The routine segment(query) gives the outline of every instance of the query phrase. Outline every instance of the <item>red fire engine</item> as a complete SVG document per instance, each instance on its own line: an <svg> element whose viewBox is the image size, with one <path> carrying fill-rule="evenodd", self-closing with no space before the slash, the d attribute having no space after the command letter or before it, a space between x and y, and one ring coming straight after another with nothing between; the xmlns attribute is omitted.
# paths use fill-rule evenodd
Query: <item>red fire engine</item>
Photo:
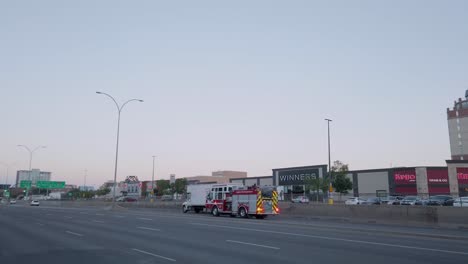
<svg viewBox="0 0 468 264"><path fill-rule="evenodd" d="M278 194L275 186L253 186L249 187L230 184L214 184L207 196L205 207L208 212L215 216L218 216L222 214L227 214L233 217L238 216L246 218L250 216L254 216L257 218L262 219L269 215L275 215L279 214L278 199Z"/></svg>

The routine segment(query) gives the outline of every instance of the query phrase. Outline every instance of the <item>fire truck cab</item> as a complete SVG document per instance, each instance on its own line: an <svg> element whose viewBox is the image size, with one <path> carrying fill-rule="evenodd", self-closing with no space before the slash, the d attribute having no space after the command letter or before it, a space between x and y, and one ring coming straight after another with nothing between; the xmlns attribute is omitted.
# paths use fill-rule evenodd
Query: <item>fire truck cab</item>
<svg viewBox="0 0 468 264"><path fill-rule="evenodd" d="M255 185L250 187L231 184L214 184L207 196L205 208L209 212L214 216L218 216L222 214L227 214L233 217L238 216L246 218L252 216L261 219L269 215L275 215L279 214L278 199L278 194L275 186L264 186L260 187Z"/></svg>

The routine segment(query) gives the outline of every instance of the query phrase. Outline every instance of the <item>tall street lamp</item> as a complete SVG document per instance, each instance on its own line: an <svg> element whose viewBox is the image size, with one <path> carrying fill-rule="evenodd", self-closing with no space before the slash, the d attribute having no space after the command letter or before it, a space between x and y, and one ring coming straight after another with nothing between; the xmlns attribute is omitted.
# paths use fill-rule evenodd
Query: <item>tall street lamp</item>
<svg viewBox="0 0 468 264"><path fill-rule="evenodd" d="M151 202L153 202L154 192L154 181L155 165L155 160L156 156L152 156L153 158L153 165L152 174L152 178L151 187L152 185L151 196L152 194Z"/></svg>
<svg viewBox="0 0 468 264"><path fill-rule="evenodd" d="M331 204L333 204L333 199L331 198L331 194L333 190L332 187L331 167L331 160L330 141L330 122L332 122L332 120L330 119L325 119L326 122L327 120L328 132L328 170L329 188L329 199L328 203Z"/></svg>
<svg viewBox="0 0 468 264"><path fill-rule="evenodd" d="M140 102L144 102L143 100L139 99L131 99L125 102L121 105L119 105L115 99L110 95L109 94L97 91L96 93L99 94L104 95L112 99L116 106L117 107L118 115L117 133L116 148L115 166L114 173L114 182L113 197L112 201L114 205L115 204L115 200L117 183L116 181L117 175L118 161L119 141L120 120L121 114L122 109L130 102L135 101Z"/></svg>
<svg viewBox="0 0 468 264"><path fill-rule="evenodd" d="M16 162L10 163L8 163L0 162L0 165L2 165L6 167L6 171L5 184L5 189L7 189L9 175L9 171L12 166L16 164Z"/></svg>
<svg viewBox="0 0 468 264"><path fill-rule="evenodd" d="M25 148L29 153L30 154L29 165L29 181L31 185L29 185L27 193L28 196L32 185L31 173L32 175L32 160L34 152L40 149L45 148L47 147L45 146L39 146L35 148L32 150L28 147L24 145L16 145L19 147Z"/></svg>

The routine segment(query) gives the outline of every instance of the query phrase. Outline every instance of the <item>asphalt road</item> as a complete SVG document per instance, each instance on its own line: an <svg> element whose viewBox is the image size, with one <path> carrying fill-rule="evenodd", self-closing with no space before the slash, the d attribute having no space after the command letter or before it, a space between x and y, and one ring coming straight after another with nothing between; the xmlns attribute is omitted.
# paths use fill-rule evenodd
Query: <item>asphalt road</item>
<svg viewBox="0 0 468 264"><path fill-rule="evenodd" d="M199 214L184 214L176 212L159 212L154 209L109 210L96 208L64 208L40 206L34 207L19 204L0 207L0 262L4 263L69 264L97 263L101 264L156 263L290 263L376 263L380 264L393 263L466 263L468 256L468 231L385 226L358 224L329 223L321 221L304 221L281 217L275 217L264 220L221 217Z"/></svg>

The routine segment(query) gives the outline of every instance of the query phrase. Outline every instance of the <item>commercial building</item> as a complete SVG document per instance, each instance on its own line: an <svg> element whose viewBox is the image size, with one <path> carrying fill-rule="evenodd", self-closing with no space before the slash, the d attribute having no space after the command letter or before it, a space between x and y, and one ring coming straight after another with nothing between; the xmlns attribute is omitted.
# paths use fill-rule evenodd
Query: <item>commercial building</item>
<svg viewBox="0 0 468 264"><path fill-rule="evenodd" d="M82 191L94 191L95 187L94 189L94 186L79 186L79 190Z"/></svg>
<svg viewBox="0 0 468 264"><path fill-rule="evenodd" d="M32 186L35 186L37 183L37 181L50 181L51 177L51 172L40 171L39 169L32 169L31 171L27 170L21 170L17 171L16 182L16 186L20 186L21 181L27 181L31 180L32 182Z"/></svg>
<svg viewBox="0 0 468 264"><path fill-rule="evenodd" d="M191 177L186 177L188 184L192 184L211 183L229 183L231 179L238 178L247 178L247 172L237 171L229 171L226 170L222 171L218 171L212 172L212 176L203 176L203 175Z"/></svg>
<svg viewBox="0 0 468 264"><path fill-rule="evenodd" d="M414 195L425 197L436 195L468 196L468 160L446 160L447 166L417 167L405 167L362 170L349 171L347 176L351 181L354 187L349 192L349 196L362 197L369 197L395 195ZM273 185L277 186L281 196L284 195L284 199L290 199L295 196L305 194L305 187L307 179L320 178L326 177L327 169L327 165L315 165L311 166L272 169L272 176L266 176L242 178L234 178L229 181L232 183L237 183L247 185Z"/></svg>

